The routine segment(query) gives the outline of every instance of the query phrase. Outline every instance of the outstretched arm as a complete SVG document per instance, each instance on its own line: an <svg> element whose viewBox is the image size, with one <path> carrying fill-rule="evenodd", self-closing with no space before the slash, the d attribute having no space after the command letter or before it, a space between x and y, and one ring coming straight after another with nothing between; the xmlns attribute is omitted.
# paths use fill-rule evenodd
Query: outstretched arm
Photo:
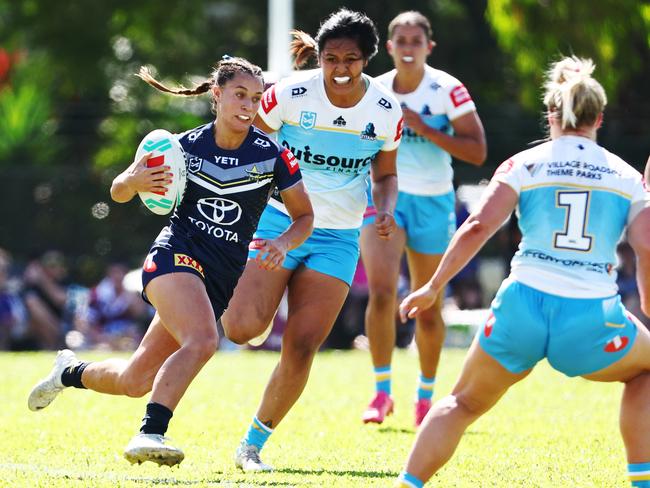
<svg viewBox="0 0 650 488"><path fill-rule="evenodd" d="M492 181L486 189L478 210L472 213L456 232L435 273L428 283L405 298L400 305L400 315L403 321L416 316L421 310L429 308L434 302L440 291L477 253L485 243L499 228L514 209L518 201L518 196L514 189L502 182Z"/></svg>
<svg viewBox="0 0 650 488"><path fill-rule="evenodd" d="M114 179L110 190L111 196L114 201L120 203L124 203L129 201L139 192L166 192L168 186L172 181L172 174L168 172L170 168L169 166L147 167L147 160L151 157L150 153L145 155L139 160L134 162Z"/></svg>

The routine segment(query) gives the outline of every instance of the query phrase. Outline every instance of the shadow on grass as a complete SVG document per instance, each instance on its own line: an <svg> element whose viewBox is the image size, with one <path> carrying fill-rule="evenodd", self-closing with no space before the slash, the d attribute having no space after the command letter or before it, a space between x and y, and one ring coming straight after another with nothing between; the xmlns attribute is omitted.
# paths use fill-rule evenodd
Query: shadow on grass
<svg viewBox="0 0 650 488"><path fill-rule="evenodd" d="M383 434L404 434L413 435L416 433L416 429L402 428L386 427L382 427L376 431ZM464 435L486 435L488 432L473 430L469 430L464 433Z"/></svg>
<svg viewBox="0 0 650 488"><path fill-rule="evenodd" d="M278 473L289 474L312 475L321 475L326 474L340 476L364 477L371 478L396 478L399 474L398 472L384 471L369 471L347 470L333 470L325 469L313 470L305 469L283 468L281 469L277 469L274 471Z"/></svg>
<svg viewBox="0 0 650 488"><path fill-rule="evenodd" d="M2 476L2 469L10 468L13 473L19 472L26 473L37 472L40 477L60 480L79 481L86 484L93 482L103 481L111 483L115 486L120 486L126 482L148 486L225 486L230 487L243 486L263 486L294 487L295 483L248 477L244 479L237 477L230 479L218 472L213 473L213 477L197 479L178 479L171 477L131 476L112 473L94 473L72 472L62 469L53 469L48 467L23 464L0 464L0 480Z"/></svg>
<svg viewBox="0 0 650 488"><path fill-rule="evenodd" d="M411 428L404 428L386 427L382 427L378 429L378 433L379 432L383 434L415 434L416 430Z"/></svg>
<svg viewBox="0 0 650 488"><path fill-rule="evenodd" d="M242 486L265 486L294 487L295 483L276 481L271 481L251 478L246 480L222 478L184 479L144 477L116 477L111 478L112 481L121 482L130 482L147 486L226 486L231 487ZM105 479L92 476L63 476L60 478L82 481Z"/></svg>

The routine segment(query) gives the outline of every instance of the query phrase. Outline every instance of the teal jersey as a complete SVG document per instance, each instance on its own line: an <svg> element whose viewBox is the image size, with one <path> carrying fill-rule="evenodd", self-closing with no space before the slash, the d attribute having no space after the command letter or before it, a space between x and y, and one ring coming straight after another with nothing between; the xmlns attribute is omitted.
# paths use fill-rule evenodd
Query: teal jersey
<svg viewBox="0 0 650 488"><path fill-rule="evenodd" d="M522 239L511 264L511 275L515 280L537 289L557 295L576 298L595 298L616 295L616 246L627 224L644 208L650 205L650 196L645 190L641 174L618 157L586 138L575 136L564 136L520 153L503 163L497 170L493 179L510 185L519 195L517 210Z"/></svg>
<svg viewBox="0 0 650 488"><path fill-rule="evenodd" d="M297 160L314 209L316 228L345 229L360 228L367 202L366 193L368 174L372 163L380 151L394 151L399 145L402 132L402 112L398 103L388 90L371 78L365 78L368 85L365 95L355 106L346 108L337 107L330 102L325 91L322 71L318 69L297 74L282 80L265 92L258 114L267 125L277 131L277 140L280 145L289 150ZM269 204L286 214L286 210L280 199L272 198Z"/></svg>
<svg viewBox="0 0 650 488"><path fill-rule="evenodd" d="M389 71L376 79L390 90L401 104L418 113L426 124L435 129L450 135L453 133L452 121L477 109L467 89L457 78L426 65L424 75L418 87L412 92L404 94L395 93L392 89L397 70ZM453 177L452 160L450 154L405 125L397 161L399 190L410 194L431 196L445 194L453 190L452 181Z"/></svg>

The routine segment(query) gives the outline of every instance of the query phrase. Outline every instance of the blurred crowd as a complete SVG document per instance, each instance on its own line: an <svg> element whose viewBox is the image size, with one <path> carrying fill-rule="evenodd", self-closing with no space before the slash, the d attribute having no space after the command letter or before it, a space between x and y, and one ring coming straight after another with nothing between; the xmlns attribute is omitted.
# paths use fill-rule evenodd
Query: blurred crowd
<svg viewBox="0 0 650 488"><path fill-rule="evenodd" d="M124 288L124 279L128 269L123 263L113 263L108 266L101 281L93 286L81 286L70 281L65 255L58 251L50 249L37 258L30 261L21 269L12 262L11 254L0 248L0 350L55 350L63 347L126 350L133 349L141 338L153 314L153 309L142 300L137 292Z"/></svg>
<svg viewBox="0 0 650 488"><path fill-rule="evenodd" d="M50 250L21 266L14 263L9 252L0 248L0 350L55 350L64 347L78 349L132 350L139 343L154 313L154 309L143 301L136 286L127 286L126 276L130 269L123 263L117 262L108 265L102 279L94 285L84 286L71 281L65 256L60 251ZM363 264L360 260L349 295L329 337L322 347L341 349L368 347L364 329L364 316L368 297L367 280ZM495 289L486 290L485 278L481 276L481 257L473 259L448 287L444 307L446 311L480 309L488 307ZM636 268L634 252L625 240L618 244L618 287L626 308L650 327L650 319L641 312L636 279ZM515 217L504 225L495 238L501 268L505 274L519 241L519 234ZM262 348L279 350L286 313L282 304L272 326L272 331ZM413 342L414 323L400 324L396 315L397 347L407 347ZM405 262L400 276L398 302L409 292L409 279ZM460 200L457 207L458 225L470 214ZM222 340L222 348L236 347L226 340Z"/></svg>

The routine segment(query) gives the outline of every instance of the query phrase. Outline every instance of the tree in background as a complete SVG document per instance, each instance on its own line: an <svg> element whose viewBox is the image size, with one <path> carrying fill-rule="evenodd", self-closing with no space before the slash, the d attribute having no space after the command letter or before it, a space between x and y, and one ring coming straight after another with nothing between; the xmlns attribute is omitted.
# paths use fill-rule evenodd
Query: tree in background
<svg viewBox="0 0 650 488"><path fill-rule="evenodd" d="M148 65L167 82L179 81L187 85L204 78L223 54L244 56L265 68L267 53L267 0L184 0L180 1L74 0L59 3L43 0L0 0L0 178L10 183L0 197L0 246L10 249L19 261L42 251L46 243L76 256L84 269L103 269L102 259L117 258L134 263L161 222L135 203L124 206L112 206L107 190L114 173L132 160L138 142L151 129L161 127L175 132L209 120L209 100L163 97L133 76L141 65ZM409 0L394 0L389 4L367 0L348 0L346 7L365 12L377 22L381 39L385 40L388 23L398 12L416 8L431 19L437 45L430 58L433 65L458 75L468 86L479 108L486 130L489 154L481 176L487 177L502 160L539 135L541 101L536 98L540 83L539 68L562 53L593 57L610 99L601 141L640 169L647 156L647 135L650 131L650 99L645 95L650 77L650 5L632 0L424 0L416 4ZM315 33L323 17L340 6L339 0L294 0L295 27ZM375 76L392 67L384 48L367 69ZM470 177L459 164L456 175L462 183Z"/></svg>
<svg viewBox="0 0 650 488"><path fill-rule="evenodd" d="M650 100L647 95L647 87L650 83L650 3L636 0L607 0L595 2L584 0L488 0L486 16L493 29L501 49L512 58L511 71L518 77L518 99L525 108L539 108L541 103L537 94L542 81L540 66L547 66L550 60L572 54L593 59L596 64L596 74L606 90L609 99L604 127L598 137L604 144L641 170L647 148L647 135L650 131Z"/></svg>

